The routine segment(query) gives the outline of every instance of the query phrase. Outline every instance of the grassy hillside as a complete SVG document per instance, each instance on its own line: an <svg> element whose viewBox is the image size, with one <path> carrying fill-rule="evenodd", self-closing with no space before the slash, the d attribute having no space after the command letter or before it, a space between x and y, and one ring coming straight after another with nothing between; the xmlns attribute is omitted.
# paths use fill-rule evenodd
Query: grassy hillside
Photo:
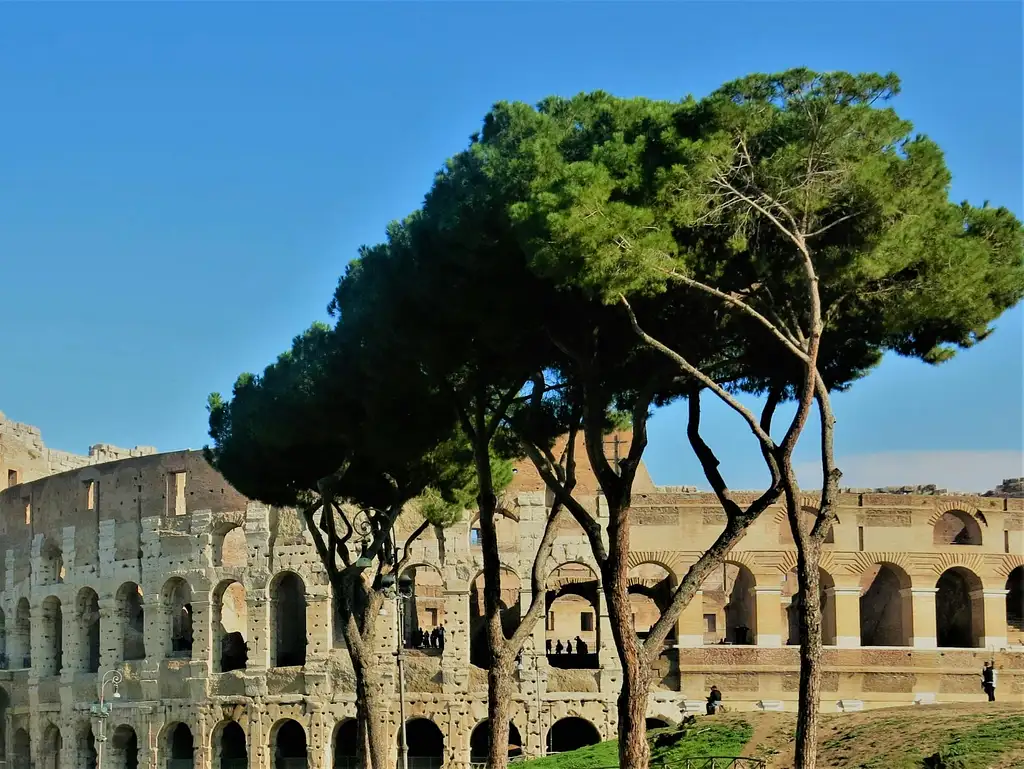
<svg viewBox="0 0 1024 769"><path fill-rule="evenodd" d="M980 704L970 705L916 706L876 710L860 713L822 715L819 736L819 769L1024 769L1024 710L1020 704ZM790 713L733 713L710 718L700 717L693 727L680 729L672 728L651 732L652 762L679 766L679 759L695 756L747 756L767 759L769 769L791 769L793 764L792 741L796 717ZM617 741L610 741L576 751L517 764L522 769L604 769L617 766Z"/></svg>

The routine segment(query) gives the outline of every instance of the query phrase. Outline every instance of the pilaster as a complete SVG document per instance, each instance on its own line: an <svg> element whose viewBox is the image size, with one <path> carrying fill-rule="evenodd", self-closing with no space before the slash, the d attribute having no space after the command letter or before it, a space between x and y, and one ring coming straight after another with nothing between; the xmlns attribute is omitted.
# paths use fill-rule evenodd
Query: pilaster
<svg viewBox="0 0 1024 769"><path fill-rule="evenodd" d="M697 590L686 607L682 611L677 620L676 627L677 645L682 648L694 648L703 646L704 642L703 595L703 590Z"/></svg>
<svg viewBox="0 0 1024 769"><path fill-rule="evenodd" d="M913 587L900 590L900 594L904 599L904 615L903 619L905 634L909 628L912 647L917 648L932 649L937 648L936 613L936 595L939 590L935 587L925 587L919 588Z"/></svg>
<svg viewBox="0 0 1024 769"><path fill-rule="evenodd" d="M972 607L972 617L976 627L977 635L981 638L980 646L989 649L1002 649L1008 647L1006 603L1009 589L983 589L971 593Z"/></svg>
<svg viewBox="0 0 1024 769"><path fill-rule="evenodd" d="M754 597L756 620L756 637L755 642L757 646L775 648L781 647L783 638L782 617L781 586L759 586L750 589Z"/></svg>
<svg viewBox="0 0 1024 769"><path fill-rule="evenodd" d="M827 599L834 601L836 629L836 646L842 648L857 648L861 645L860 624L860 600L861 590L859 586L839 586L826 589Z"/></svg>

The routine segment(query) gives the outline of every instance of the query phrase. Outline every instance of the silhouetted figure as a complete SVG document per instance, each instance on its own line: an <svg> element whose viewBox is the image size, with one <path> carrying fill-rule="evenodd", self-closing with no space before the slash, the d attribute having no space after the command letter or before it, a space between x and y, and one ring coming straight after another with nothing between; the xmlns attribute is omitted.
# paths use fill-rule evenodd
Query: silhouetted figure
<svg viewBox="0 0 1024 769"><path fill-rule="evenodd" d="M996 670L993 662L985 662L982 674L982 687L988 697L988 701L995 702L996 678Z"/></svg>
<svg viewBox="0 0 1024 769"><path fill-rule="evenodd" d="M437 626L434 629L430 631L430 648L438 648L439 636L439 632Z"/></svg>
<svg viewBox="0 0 1024 769"><path fill-rule="evenodd" d="M567 640L565 646L566 654L570 656L573 652L572 642Z"/></svg>
<svg viewBox="0 0 1024 769"><path fill-rule="evenodd" d="M562 640L558 640L555 646L555 654L558 655L562 654L563 649L563 645L561 641Z"/></svg>
<svg viewBox="0 0 1024 769"><path fill-rule="evenodd" d="M582 656L588 654L588 646L584 640L578 635L575 639L577 655Z"/></svg>
<svg viewBox="0 0 1024 769"><path fill-rule="evenodd" d="M445 637L446 629L443 623L438 629L438 649L443 651L445 644Z"/></svg>
<svg viewBox="0 0 1024 769"><path fill-rule="evenodd" d="M706 709L707 715L715 715L721 706L722 700L722 695L717 686L713 685L710 690L707 700L707 705Z"/></svg>

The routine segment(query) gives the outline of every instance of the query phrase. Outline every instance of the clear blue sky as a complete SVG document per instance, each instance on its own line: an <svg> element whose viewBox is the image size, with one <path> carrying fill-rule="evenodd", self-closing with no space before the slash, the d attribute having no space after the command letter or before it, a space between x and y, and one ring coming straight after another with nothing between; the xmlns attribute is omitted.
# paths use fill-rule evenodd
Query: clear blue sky
<svg viewBox="0 0 1024 769"><path fill-rule="evenodd" d="M945 147L954 176L953 197L1003 204L1022 214L1022 17L1019 3L681 3L231 4L3 4L0 8L0 259L2 269L0 407L10 418L39 425L49 446L82 452L95 442L156 445L161 450L201 446L206 440L205 395L229 389L239 371L260 370L325 308L337 278L360 244L379 240L388 221L415 209L443 159L464 147L492 102L598 89L665 99L704 94L735 76L794 67L898 72L905 86L896 108ZM1022 313L1020 307L1003 317L992 340L939 369L893 358L838 403L838 450L852 485L931 481L944 485L988 488L1022 469ZM703 484L682 436L681 414L673 408L655 418L648 463L657 482ZM706 420L732 486L749 488L763 480L754 446L731 415L715 409ZM804 442L802 459L814 459L813 441Z"/></svg>

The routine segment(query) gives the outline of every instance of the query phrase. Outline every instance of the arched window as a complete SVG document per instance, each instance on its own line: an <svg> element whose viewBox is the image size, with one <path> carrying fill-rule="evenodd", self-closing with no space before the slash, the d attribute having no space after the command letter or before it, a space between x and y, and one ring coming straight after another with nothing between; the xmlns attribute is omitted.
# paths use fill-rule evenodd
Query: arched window
<svg viewBox="0 0 1024 769"><path fill-rule="evenodd" d="M913 631L913 619L911 599L909 594L910 579L904 570L893 564L875 564L862 575L860 605L861 646L909 646Z"/></svg>
<svg viewBox="0 0 1024 769"><path fill-rule="evenodd" d="M411 596L405 602L403 614L403 641L406 648L417 648L439 655L443 647L444 637L441 630L445 623L444 593L443 578L436 568L426 565L415 565L404 570L402 575L410 586Z"/></svg>
<svg viewBox="0 0 1024 769"><path fill-rule="evenodd" d="M274 667L303 666L306 660L306 604L304 584L298 576L291 572L284 572L276 577L271 586L271 615L273 624L271 636L271 653Z"/></svg>
<svg viewBox="0 0 1024 769"><path fill-rule="evenodd" d="M293 720L287 719L278 723L272 731L272 745L274 761L273 769L305 769L308 765L306 735L301 725Z"/></svg>
<svg viewBox="0 0 1024 769"><path fill-rule="evenodd" d="M600 734L596 727L589 721L583 718L575 717L567 717L555 722L549 730L548 741L548 753L563 753L596 744L601 741Z"/></svg>
<svg viewBox="0 0 1024 769"><path fill-rule="evenodd" d="M470 664L485 668L490 668L490 653L486 627L484 587L485 583L483 571L471 582L470 594ZM499 601L502 627L506 637L510 637L520 625L522 609L520 597L521 583L519 577L509 569L502 567L500 573Z"/></svg>
<svg viewBox="0 0 1024 769"><path fill-rule="evenodd" d="M215 567L245 567L248 562L248 543L244 528L238 525L228 524L214 532L213 539L213 561Z"/></svg>
<svg viewBox="0 0 1024 769"><path fill-rule="evenodd" d="M60 600L55 596L48 596L41 605L41 644L42 656L36 663L40 676L53 676L59 674L63 666L63 620Z"/></svg>
<svg viewBox="0 0 1024 769"><path fill-rule="evenodd" d="M782 592L783 616L784 626L788 628L787 645L800 645L799 624L800 598L797 573L795 568L783 578ZM824 646L834 646L836 642L836 610L834 596L829 594L834 588L834 580L825 570L819 568L819 601L821 614L822 642Z"/></svg>
<svg viewBox="0 0 1024 769"><path fill-rule="evenodd" d="M224 723L215 731L214 744L217 755L217 762L214 766L218 769L248 769L248 757L246 736L240 725L234 721L229 721Z"/></svg>
<svg viewBox="0 0 1024 769"><path fill-rule="evenodd" d="M97 593L92 588L87 587L80 590L76 602L76 615L75 622L78 639L79 655L77 670L93 674L99 670L100 652L100 622L99 601Z"/></svg>
<svg viewBox="0 0 1024 769"><path fill-rule="evenodd" d="M333 769L355 769L358 765L358 747L359 733L358 724L355 719L347 719L336 726L332 743Z"/></svg>
<svg viewBox="0 0 1024 769"><path fill-rule="evenodd" d="M1016 646L1024 645L1024 566L1018 566L1009 573L1005 587L1008 592L1006 598L1007 636L1009 644Z"/></svg>
<svg viewBox="0 0 1024 769"><path fill-rule="evenodd" d="M754 593L755 583L754 576L746 566L737 563L727 562L712 572L702 585L703 612L705 616L705 643L752 645L756 643L757 631L756 602Z"/></svg>
<svg viewBox="0 0 1024 769"><path fill-rule="evenodd" d="M144 636L145 632L145 617L143 605L143 596L141 588L135 582L127 582L120 587L116 595L118 610L118 620L121 627L121 634L122 656L125 661L145 659L146 655Z"/></svg>
<svg viewBox="0 0 1024 769"><path fill-rule="evenodd" d="M162 603L167 630L167 647L166 656L187 658L191 657L193 642L192 592L190 586L184 579L174 577L166 582L162 591Z"/></svg>
<svg viewBox="0 0 1024 769"><path fill-rule="evenodd" d="M38 579L40 585L50 585L63 583L65 574L62 551L58 544L48 536L42 544L40 552L39 573Z"/></svg>
<svg viewBox="0 0 1024 769"><path fill-rule="evenodd" d="M981 646L984 635L984 605L981 580L972 572L962 567L954 567L943 572L936 584L936 623L937 645L943 647L975 648Z"/></svg>
<svg viewBox="0 0 1024 769"><path fill-rule="evenodd" d="M629 570L629 585L628 589L633 615L633 628L641 638L645 638L671 602L674 591L674 577L664 566L654 563L640 563ZM672 643L675 638L675 630L671 629L665 643Z"/></svg>
<svg viewBox="0 0 1024 769"><path fill-rule="evenodd" d="M185 723L178 723L170 728L167 734L167 749L170 760L168 764L168 769L191 769L194 765L194 742L191 730Z"/></svg>
<svg viewBox="0 0 1024 769"><path fill-rule="evenodd" d="M32 769L31 741L28 733L24 728L19 728L14 733L12 741L12 769Z"/></svg>
<svg viewBox="0 0 1024 769"><path fill-rule="evenodd" d="M82 720L79 725L76 734L76 759L75 768L80 767L83 769L97 769L97 759L98 759L94 734L89 720Z"/></svg>
<svg viewBox="0 0 1024 769"><path fill-rule="evenodd" d="M485 719L473 729L470 739L470 764L479 765L486 764L490 748L491 734L489 720ZM520 758L523 754L522 738L519 731L513 722L509 722L508 749L508 759Z"/></svg>
<svg viewBox="0 0 1024 769"><path fill-rule="evenodd" d="M39 769L61 769L60 759L63 742L61 733L58 727L52 724L47 727L43 736L42 745L42 755L40 756Z"/></svg>
<svg viewBox="0 0 1024 769"><path fill-rule="evenodd" d="M0 670L5 670L10 667L9 662L7 643L7 638L6 617L1 607L0 610Z"/></svg>
<svg viewBox="0 0 1024 769"><path fill-rule="evenodd" d="M934 525L933 532L933 544L938 546L945 545L982 545L981 527L975 518L963 511L953 510L943 514Z"/></svg>
<svg viewBox="0 0 1024 769"><path fill-rule="evenodd" d="M120 769L139 769L138 740L135 730L127 724L122 724L115 729L109 743L109 752L110 766ZM104 768L108 767L106 755L104 761Z"/></svg>
<svg viewBox="0 0 1024 769"><path fill-rule="evenodd" d="M415 718L406 722L406 739L408 747L409 763L410 769L439 769L443 763L444 749L444 741L443 734L434 722L425 718ZM400 747L401 734L398 734Z"/></svg>
<svg viewBox="0 0 1024 769"><path fill-rule="evenodd" d="M9 701L7 693L5 689L0 686L0 762L6 761L7 757L7 711L9 707Z"/></svg>
<svg viewBox="0 0 1024 769"><path fill-rule="evenodd" d="M559 566L552 571L546 582L546 624L545 643L547 659L551 666L564 668L593 669L598 668L598 652L600 639L598 619L599 583L593 570L585 564L571 562Z"/></svg>
<svg viewBox="0 0 1024 769"><path fill-rule="evenodd" d="M244 587L238 581L228 581L221 584L214 593L214 610L215 662L220 672L245 669L247 663L248 649L247 645L248 631L247 600Z"/></svg>
<svg viewBox="0 0 1024 769"><path fill-rule="evenodd" d="M31 611L27 598L20 598L16 606L14 628L10 640L11 669L31 668L32 664L31 655Z"/></svg>

